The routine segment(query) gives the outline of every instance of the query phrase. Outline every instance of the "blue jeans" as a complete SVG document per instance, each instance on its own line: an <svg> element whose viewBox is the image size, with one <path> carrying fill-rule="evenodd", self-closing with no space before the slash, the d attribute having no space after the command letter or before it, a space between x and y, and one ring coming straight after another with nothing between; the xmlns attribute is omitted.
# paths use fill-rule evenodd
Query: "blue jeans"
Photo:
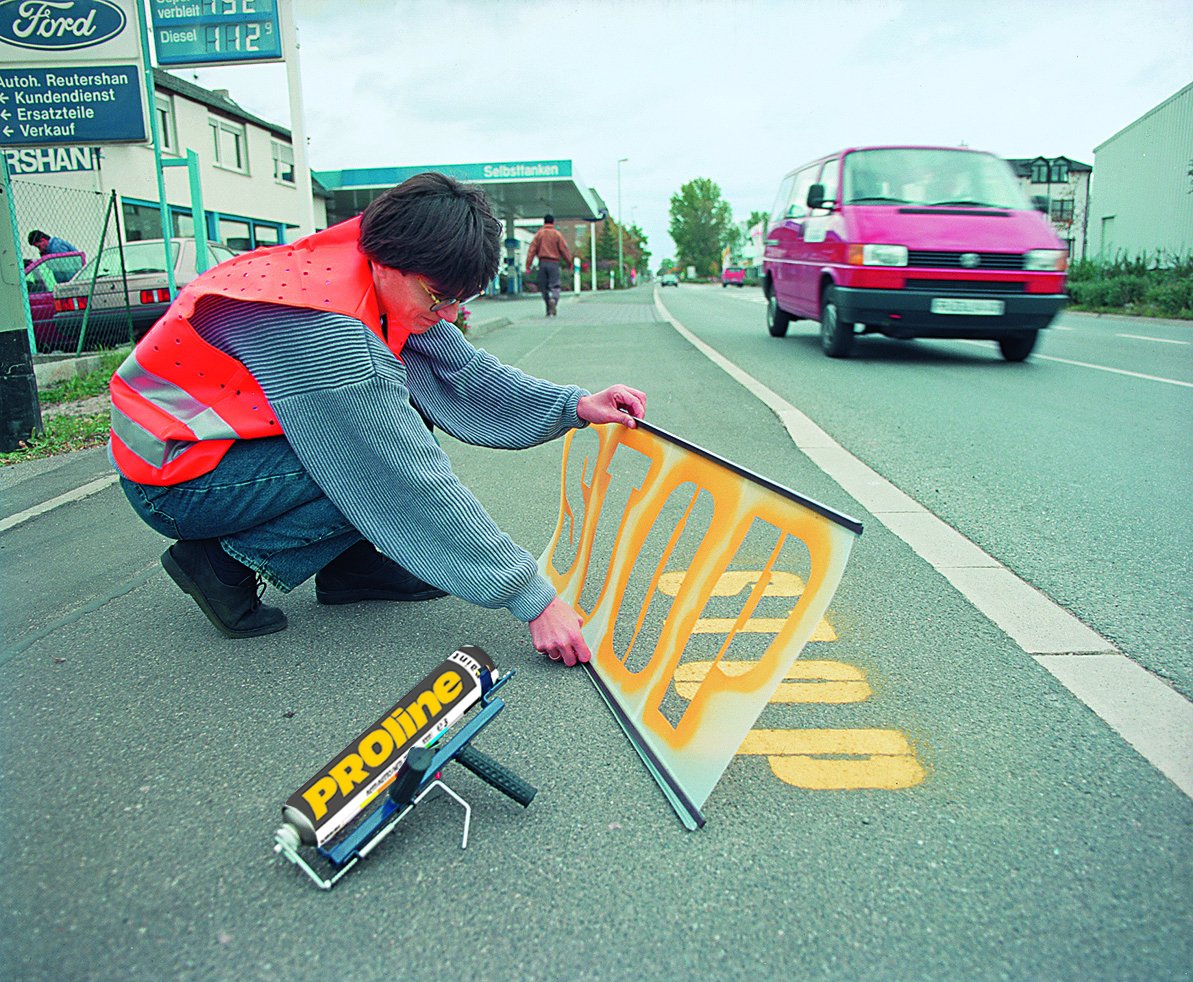
<svg viewBox="0 0 1193 982"><path fill-rule="evenodd" d="M287 593L363 538L309 476L284 437L236 441L213 472L180 484L164 487L137 484L121 477L121 485L134 510L152 529L169 538L190 540L218 538L224 551L262 575L267 582Z"/></svg>

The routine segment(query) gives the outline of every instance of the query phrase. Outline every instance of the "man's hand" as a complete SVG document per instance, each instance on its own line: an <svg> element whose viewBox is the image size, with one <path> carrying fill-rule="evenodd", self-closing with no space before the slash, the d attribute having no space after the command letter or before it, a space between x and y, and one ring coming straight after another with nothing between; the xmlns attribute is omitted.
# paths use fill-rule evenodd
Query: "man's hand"
<svg viewBox="0 0 1193 982"><path fill-rule="evenodd" d="M529 627L534 647L541 653L546 654L553 660L562 660L569 668L580 662L589 663L591 656L580 630L580 616L557 596L539 616L530 622Z"/></svg>
<svg viewBox="0 0 1193 982"><path fill-rule="evenodd" d="M577 413L580 418L590 423L618 422L633 429L637 424L632 417L643 418L645 413L646 397L645 393L625 385L619 384L580 399L577 405Z"/></svg>

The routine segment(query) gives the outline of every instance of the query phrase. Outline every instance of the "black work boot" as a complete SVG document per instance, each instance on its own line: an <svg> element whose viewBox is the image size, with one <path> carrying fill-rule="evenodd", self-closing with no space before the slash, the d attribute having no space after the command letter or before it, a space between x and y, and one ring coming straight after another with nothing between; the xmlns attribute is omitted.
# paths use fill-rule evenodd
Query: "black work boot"
<svg viewBox="0 0 1193 982"><path fill-rule="evenodd" d="M435 599L447 596L446 592L426 583L378 551L367 541L362 540L351 547L317 573L315 578L316 598L320 604L335 605L374 600L416 602Z"/></svg>
<svg viewBox="0 0 1193 982"><path fill-rule="evenodd" d="M264 585L259 585L257 576L247 567L226 556L243 574L235 583L229 584L217 574L207 550L207 544L216 540L178 541L162 554L161 561L166 571L179 587L193 598L199 607L217 629L230 638L248 638L281 631L287 627L287 620L282 610L260 603L260 593Z"/></svg>

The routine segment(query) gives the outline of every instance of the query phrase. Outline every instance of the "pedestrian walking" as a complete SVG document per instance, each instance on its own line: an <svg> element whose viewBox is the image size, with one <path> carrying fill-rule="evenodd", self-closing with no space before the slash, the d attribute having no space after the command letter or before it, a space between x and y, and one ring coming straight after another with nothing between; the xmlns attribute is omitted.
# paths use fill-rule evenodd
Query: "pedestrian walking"
<svg viewBox="0 0 1193 982"><path fill-rule="evenodd" d="M285 629L285 613L259 601L264 581L287 593L314 575L317 601L332 605L369 601L422 601L453 594L480 606L506 609L528 625L535 648L570 665L589 658L576 611L560 600L529 552L512 542L457 477L423 418L462 441L502 449L529 448L589 423L633 424L645 411L645 394L624 384L596 392L530 377L472 346L452 323L461 304L479 293L498 271L502 231L481 190L436 173L422 173L383 193L358 217L287 245L261 249L229 260L189 284L113 376L110 452L133 510L152 528L176 541L161 557L168 574L225 636L244 639Z"/></svg>
<svg viewBox="0 0 1193 982"><path fill-rule="evenodd" d="M560 282L561 263L572 264L572 255L562 234L555 228L553 215L549 213L544 216L543 225L536 233L530 245L527 255L526 272L530 273L532 264L537 256L538 262L538 284L545 303L546 311L545 317L556 316L561 289Z"/></svg>

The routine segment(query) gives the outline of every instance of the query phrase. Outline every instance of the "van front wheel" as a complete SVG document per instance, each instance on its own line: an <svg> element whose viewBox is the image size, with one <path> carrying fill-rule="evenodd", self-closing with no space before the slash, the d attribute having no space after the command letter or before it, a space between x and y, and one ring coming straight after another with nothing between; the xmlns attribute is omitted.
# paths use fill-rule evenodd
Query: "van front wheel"
<svg viewBox="0 0 1193 982"><path fill-rule="evenodd" d="M772 337L780 338L786 336L791 319L790 315L781 309L778 305L776 296L773 291L768 294L767 303L767 325L769 333Z"/></svg>
<svg viewBox="0 0 1193 982"><path fill-rule="evenodd" d="M1038 335L1038 330L1030 330L1019 334L998 339L999 348L1005 360L1009 362L1022 362L1030 355L1036 343Z"/></svg>
<svg viewBox="0 0 1193 982"><path fill-rule="evenodd" d="M843 323L839 317L834 288L830 287L825 290L822 300L821 310L820 333L822 349L827 356L835 358L847 358L852 350L854 339L854 331L852 323Z"/></svg>

